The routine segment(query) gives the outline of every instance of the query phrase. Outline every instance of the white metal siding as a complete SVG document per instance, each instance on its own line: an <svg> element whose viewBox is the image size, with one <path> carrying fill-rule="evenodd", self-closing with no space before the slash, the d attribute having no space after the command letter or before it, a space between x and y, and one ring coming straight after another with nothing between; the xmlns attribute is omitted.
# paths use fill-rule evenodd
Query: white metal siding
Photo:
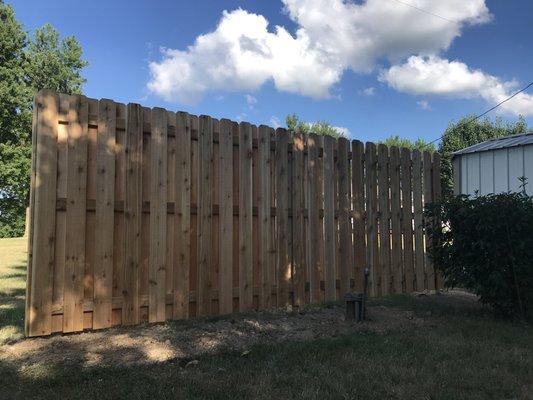
<svg viewBox="0 0 533 400"><path fill-rule="evenodd" d="M459 160L454 161L454 168L460 168L460 171L455 171L455 175L460 181L456 182L456 186L460 193L472 195L478 194L483 195L491 193L497 193L520 190L521 183L519 177L526 176L528 184L525 188L529 194L533 194L533 145L522 146L458 155Z"/></svg>

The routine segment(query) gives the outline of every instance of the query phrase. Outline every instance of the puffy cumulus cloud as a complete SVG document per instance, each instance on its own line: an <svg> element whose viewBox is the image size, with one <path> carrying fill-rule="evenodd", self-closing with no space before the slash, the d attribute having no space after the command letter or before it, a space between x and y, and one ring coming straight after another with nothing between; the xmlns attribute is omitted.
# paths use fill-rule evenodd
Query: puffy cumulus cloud
<svg viewBox="0 0 533 400"><path fill-rule="evenodd" d="M466 25L484 23L491 18L484 0L449 0L441 2L430 0L410 0L414 5L436 14L444 15L457 22L451 23L396 2L379 0L369 0L359 3L348 0L282 0L286 13L297 25L296 33L292 34L284 27L276 26L269 31L269 24L265 17L240 9L224 12L218 26L213 31L197 37L194 43L186 49L162 49L162 60L149 63L151 78L148 84L149 89L169 101L175 100L186 103L197 102L207 90L249 91L258 88L268 80L272 80L277 89L314 98L328 98L332 87L340 80L344 71L350 69L356 72L370 72L380 58L386 58L394 62L413 54L419 55L434 54L446 49Z"/></svg>
<svg viewBox="0 0 533 400"><path fill-rule="evenodd" d="M403 64L393 66L387 70L381 72L379 79L399 91L417 95L444 95L452 97L467 98L479 97L490 103L497 104L505 99L518 89L518 81L504 81L497 77L487 74L480 70L471 69L465 64L459 61L451 61L435 56L424 57L418 56L412 56ZM525 93L521 93L500 106L501 111L517 115L533 115L533 96Z"/></svg>

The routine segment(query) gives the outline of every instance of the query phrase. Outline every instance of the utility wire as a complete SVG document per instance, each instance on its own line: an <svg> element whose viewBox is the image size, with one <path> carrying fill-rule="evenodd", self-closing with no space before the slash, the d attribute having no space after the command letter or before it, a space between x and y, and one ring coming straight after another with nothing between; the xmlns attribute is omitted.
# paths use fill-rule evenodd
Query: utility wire
<svg viewBox="0 0 533 400"><path fill-rule="evenodd" d="M471 123L487 114L500 106L526 90L530 87L533 86L533 82L532 82L527 85L521 89L489 109L482 113L470 119L463 123L464 125ZM437 141L441 139L442 139L443 135L440 136L440 137L428 143L429 144L435 143Z"/></svg>
<svg viewBox="0 0 533 400"><path fill-rule="evenodd" d="M397 2L404 5L417 10L424 13L441 19L451 23L458 24L459 24L459 21L453 20L426 10L418 7L412 4L405 2L401 0L393 0Z"/></svg>

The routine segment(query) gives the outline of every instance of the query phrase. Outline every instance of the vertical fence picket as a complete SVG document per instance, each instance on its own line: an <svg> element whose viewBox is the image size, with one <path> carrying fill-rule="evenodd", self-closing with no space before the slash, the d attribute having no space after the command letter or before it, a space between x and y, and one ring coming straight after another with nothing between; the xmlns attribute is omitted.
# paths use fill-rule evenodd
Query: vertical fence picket
<svg viewBox="0 0 533 400"><path fill-rule="evenodd" d="M124 265L122 323L126 325L138 324L140 316L139 303L139 294L140 244L142 201L142 192L141 188L142 178L143 118L141 105L129 103L127 107L127 115L125 141L125 174L124 205L125 227L124 244L125 248L124 253L125 260Z"/></svg>
<svg viewBox="0 0 533 400"><path fill-rule="evenodd" d="M389 174L389 151L387 145L381 144L378 147L378 158L379 168L378 172L379 214L379 231L380 261L381 283L381 294L386 295L390 293L391 283L391 268L390 257L391 253L390 246L390 199L389 191L390 185Z"/></svg>
<svg viewBox="0 0 533 400"><path fill-rule="evenodd" d="M423 291L425 287L424 258L424 246L423 221L422 179L422 169L421 154L419 150L413 150L412 157L413 164L412 167L413 194L414 226L415 270L415 279L416 285L415 287L417 291Z"/></svg>
<svg viewBox="0 0 533 400"><path fill-rule="evenodd" d="M183 112L176 113L176 147L177 151L175 164L176 170L175 174L176 180L175 191L175 232L174 245L175 249L173 281L173 317L177 319L180 318L187 318L189 314L189 284L190 262L191 243L190 238L191 234L191 230L190 226L191 222L190 214L191 202L191 128L189 115Z"/></svg>
<svg viewBox="0 0 533 400"><path fill-rule="evenodd" d="M110 100L100 100L98 114L97 153L96 198L95 221L95 257L94 280L94 295L93 328L97 329L110 327L112 323L113 256L114 238L115 174L116 128L116 104Z"/></svg>
<svg viewBox="0 0 533 400"><path fill-rule="evenodd" d="M411 153L409 149L401 148L401 186L402 208L403 251L403 259L404 281L405 290L408 294L414 290L414 263L413 240L413 221L412 198Z"/></svg>
<svg viewBox="0 0 533 400"><path fill-rule="evenodd" d="M211 118L203 115L199 117L198 142L198 156L197 197L198 201L197 224L197 255L198 259L196 300L197 316L204 316L210 314L210 276L212 237L212 205L213 183L212 170L213 148L213 127Z"/></svg>
<svg viewBox="0 0 533 400"><path fill-rule="evenodd" d="M253 305L253 272L252 245L253 247L252 235L253 223L252 218L253 214L252 181L252 126L248 123L241 123L239 127L239 251L239 307L240 311L247 311L252 309Z"/></svg>
<svg viewBox="0 0 533 400"><path fill-rule="evenodd" d="M259 258L259 263L261 274L260 297L259 306L260 309L266 309L271 307L271 299L273 278L271 274L271 253L270 234L271 230L270 226L271 222L271 201L270 150L271 128L261 125L258 131L259 138L258 143L258 156L259 160L258 167L259 184L258 213Z"/></svg>
<svg viewBox="0 0 533 400"><path fill-rule="evenodd" d="M308 213L307 236L307 257L309 276L309 293L310 303L317 303L320 298L320 274L321 266L319 250L323 243L323 233L321 236L322 227L320 223L320 219L319 212L322 207L320 206L318 191L321 190L319 184L318 164L319 152L319 139L317 135L312 134L307 137L306 147L308 152L308 160L307 179L308 183L307 190L307 205Z"/></svg>
<svg viewBox="0 0 533 400"><path fill-rule="evenodd" d="M423 156L423 184L424 206L425 206L433 202L432 197L433 196L432 189L432 154L428 151L424 151ZM425 253L425 264L426 288L430 291L435 290L435 273L432 261L428 256L428 249L430 245L430 239L426 231L424 231ZM426 223L425 219L423 223Z"/></svg>
<svg viewBox="0 0 533 400"><path fill-rule="evenodd" d="M69 100L67 151L67 193L66 216L65 273L65 278L63 308L63 332L73 332L83 330L83 315L85 260L85 242L87 177L88 114L88 101L82 96L71 96Z"/></svg>
<svg viewBox="0 0 533 400"><path fill-rule="evenodd" d="M292 268L293 298L294 304L300 306L304 304L305 300L305 283L306 281L304 253L304 224L303 205L304 151L304 139L302 134L295 134L293 137L292 154L292 167L291 192L292 196L291 200L292 204L292 236L293 240L292 245Z"/></svg>
<svg viewBox="0 0 533 400"><path fill-rule="evenodd" d="M441 176L440 154L436 152L433 153L432 174L432 201L436 202L440 201L441 197L441 183L440 174ZM435 274L436 280L435 285L436 289L443 289L443 279L442 275L439 271L435 270Z"/></svg>
<svg viewBox="0 0 533 400"><path fill-rule="evenodd" d="M337 161L339 184L338 190L339 194L339 213L338 217L339 223L339 268L340 292L341 298L351 290L351 281L354 277L353 268L354 263L353 258L352 231L351 212L350 167L350 161L348 155L350 146L350 142L344 138L338 138L338 144Z"/></svg>
<svg viewBox="0 0 533 400"><path fill-rule="evenodd" d="M403 293L402 242L401 208L400 189L400 151L398 147L390 147L390 162L389 169L390 173L391 227L391 236L392 243L391 262L392 286L394 293Z"/></svg>
<svg viewBox="0 0 533 400"><path fill-rule="evenodd" d="M233 266L234 262L233 257L233 152L233 125L231 121L223 118L220 122L219 149L219 158L220 164L219 168L220 192L220 213L219 217L220 225L220 241L219 288L219 314L227 314L233 312Z"/></svg>
<svg viewBox="0 0 533 400"><path fill-rule="evenodd" d="M336 283L335 276L336 256L335 233L336 235L335 222L335 191L334 178L335 174L334 167L334 139L329 136L324 136L324 142L323 159L324 165L323 170L324 192L324 240L325 244L324 257L324 265L325 301L333 301L336 297Z"/></svg>
<svg viewBox="0 0 533 400"><path fill-rule="evenodd" d="M54 258L55 232L55 214L57 170L57 154L58 110L59 106L58 95L48 90L41 90L36 97L35 104L34 147L35 169L32 190L32 204L34 208L32 212L32 232L31 269L28 276L29 281L26 312L26 332L28 336L49 335L51 331L52 287Z"/></svg>
<svg viewBox="0 0 533 400"><path fill-rule="evenodd" d="M352 187L353 215L354 239L355 289L359 292L363 292L364 276L364 270L366 267L366 250L365 217L365 206L364 155L364 145L361 141L354 140L352 143Z"/></svg>
<svg viewBox="0 0 533 400"><path fill-rule="evenodd" d="M369 269L369 292L371 296L376 296L379 292L379 259L378 236L377 224L378 210L377 187L377 160L376 147L374 143L368 142L365 149L365 163L366 203L366 226L367 248L367 261Z"/></svg>
<svg viewBox="0 0 533 400"><path fill-rule="evenodd" d="M279 128L276 131L276 147L275 152L276 174L276 188L275 192L276 196L276 206L277 262L277 306L282 307L289 304L289 290L288 285L290 280L291 268L289 257L289 248L288 244L290 233L290 229L288 217L289 198L288 197L289 180L288 149L289 137L288 133L285 129Z"/></svg>
<svg viewBox="0 0 533 400"><path fill-rule="evenodd" d="M150 186L150 244L149 267L149 322L160 322L165 320L166 298L166 251L165 253L167 230L166 231L167 199L167 132L168 116L166 110L159 108L153 108L151 116L151 164L150 169L151 173Z"/></svg>

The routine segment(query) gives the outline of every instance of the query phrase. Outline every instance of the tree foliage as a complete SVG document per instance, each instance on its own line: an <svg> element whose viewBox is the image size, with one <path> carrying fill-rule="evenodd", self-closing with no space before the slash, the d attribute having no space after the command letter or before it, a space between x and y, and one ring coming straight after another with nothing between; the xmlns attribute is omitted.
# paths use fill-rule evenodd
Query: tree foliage
<svg viewBox="0 0 533 400"><path fill-rule="evenodd" d="M392 135L382 141L380 141L377 143L386 145L389 147L395 146L398 147L404 147L408 148L412 150L429 151L434 152L436 149L433 143L428 143L423 138L419 138L414 141L406 138L402 138L398 135Z"/></svg>
<svg viewBox="0 0 533 400"><path fill-rule="evenodd" d="M313 133L319 135L327 136L331 136L335 138L344 137L343 133L338 129L334 127L329 123L325 121L320 121L313 123L306 122L301 120L296 114L291 114L286 117L286 122L288 130L293 132L305 134Z"/></svg>
<svg viewBox="0 0 533 400"><path fill-rule="evenodd" d="M518 193L510 193L473 197L463 195L446 197L441 203L429 205L426 211L428 232L431 239L429 253L435 265L442 273L447 287L462 287L478 295L480 301L506 313L524 316L533 316L533 237L531 231L533 224L533 199L524 192Z"/></svg>
<svg viewBox="0 0 533 400"><path fill-rule="evenodd" d="M503 123L499 117L493 121L487 118L482 120L472 120L472 116L466 116L455 123L451 123L444 133L439 146L439 152L441 156L441 174L442 190L444 195L451 195L453 192L453 180L452 153L470 146L487 140L505 136L526 133L527 128L525 120L521 117L515 123Z"/></svg>
<svg viewBox="0 0 533 400"><path fill-rule="evenodd" d="M59 33L49 24L35 31L33 35L27 34L16 19L12 7L0 0L0 237L21 235L24 231L25 209L28 205L30 172L32 103L35 93L39 90L45 88L70 94L80 93L84 80L81 73L87 62L82 59L82 48L73 36L60 39Z"/></svg>

